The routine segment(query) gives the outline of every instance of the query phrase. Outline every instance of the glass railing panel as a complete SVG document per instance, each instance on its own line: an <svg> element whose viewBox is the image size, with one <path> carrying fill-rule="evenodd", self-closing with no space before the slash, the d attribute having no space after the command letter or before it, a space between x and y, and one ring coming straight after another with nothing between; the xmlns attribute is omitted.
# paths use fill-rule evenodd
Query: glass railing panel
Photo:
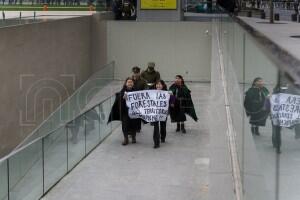
<svg viewBox="0 0 300 200"><path fill-rule="evenodd" d="M112 121L111 123L112 131L117 127L120 125L120 121ZM115 100L116 96L114 95L110 98L111 108ZM103 123L107 123L108 117L108 115L105 119L104 117Z"/></svg>
<svg viewBox="0 0 300 200"><path fill-rule="evenodd" d="M7 161L2 161L4 162L0 162L0 200L8 200L8 174L7 165Z"/></svg>
<svg viewBox="0 0 300 200"><path fill-rule="evenodd" d="M85 118L84 116L80 116L67 125L68 139L68 170L71 170L85 155Z"/></svg>
<svg viewBox="0 0 300 200"><path fill-rule="evenodd" d="M67 172L67 138L66 131L65 127L61 127L61 128L50 134L44 138L43 137L44 157L44 191L48 191L54 184L60 180L60 178L64 176Z"/></svg>
<svg viewBox="0 0 300 200"><path fill-rule="evenodd" d="M245 59L244 52L244 42L245 32L235 23L233 23L233 33L234 37L232 42L233 48L230 54L231 58L231 65L228 74L228 86L227 90L229 95L230 107L232 115L232 120L235 131L236 137L236 142L238 158L240 167L242 181L243 183L244 161L244 136L243 138L244 123L243 125L245 115L243 115L244 111L244 107L243 103L244 101L244 97L245 85L243 80L244 78L244 63Z"/></svg>
<svg viewBox="0 0 300 200"><path fill-rule="evenodd" d="M266 109L268 94L262 94L263 97L258 96L259 108L249 115L249 110L245 110L244 104L245 98L245 93L251 88L256 88L259 86L253 86L253 80L258 77L263 78L264 86L271 94L278 80L278 71L276 66L265 53L260 44L239 25L228 16L220 15L218 27L219 27L219 36L221 49L223 57L223 63L226 80L228 100L235 136L241 179L243 186L243 199L248 200L252 199L259 200L278 199L278 192L280 199L290 199L287 194L292 192L291 187L282 187L282 192L278 184L286 186L288 181L287 176L283 176L284 184L278 182L276 172L279 173L276 164L276 148L272 148L272 125L269 112ZM258 126L260 135L256 134L254 126ZM252 115L257 115L258 119L252 120ZM254 102L256 97L249 98ZM259 89L258 95L261 94L262 89ZM265 121L265 123L260 124L261 121ZM260 112L265 114L260 116ZM291 169L286 167L285 170ZM287 191L286 195L282 194ZM288 172L283 170L285 174ZM298 181L294 181L295 185Z"/></svg>
<svg viewBox="0 0 300 200"><path fill-rule="evenodd" d="M100 113L99 108L98 106L93 109L92 109L85 114L86 122L86 153L90 152L92 149L96 147L96 146L100 141Z"/></svg>
<svg viewBox="0 0 300 200"><path fill-rule="evenodd" d="M39 137L47 135L49 132L53 131L58 128L62 124L68 122L72 120L77 116L86 110L86 106L95 95L112 81L114 77L114 62L111 62L103 67L102 69L95 73L79 88L55 111L48 117L48 119L43 122L34 134L27 138L22 144L22 146Z"/></svg>
<svg viewBox="0 0 300 200"><path fill-rule="evenodd" d="M100 111L103 117L104 116L105 116L101 122L100 129L101 136L101 140L108 136L112 129L111 130L112 126L111 123L107 124L107 122L111 109L111 99L109 98L100 105Z"/></svg>
<svg viewBox="0 0 300 200"><path fill-rule="evenodd" d="M9 158L9 193L10 199L17 200L30 200L39 199L43 194L43 171L42 144L42 140L38 140L29 146Z"/></svg>

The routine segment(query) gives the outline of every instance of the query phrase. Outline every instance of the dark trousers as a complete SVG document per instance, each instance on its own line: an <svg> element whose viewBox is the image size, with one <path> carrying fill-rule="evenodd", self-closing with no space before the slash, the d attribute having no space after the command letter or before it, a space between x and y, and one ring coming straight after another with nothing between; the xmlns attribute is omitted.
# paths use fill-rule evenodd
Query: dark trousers
<svg viewBox="0 0 300 200"><path fill-rule="evenodd" d="M130 119L127 115L123 115L122 118L122 128L123 134L125 138L128 138L128 135L132 135L133 138L135 138L136 134L135 119Z"/></svg>
<svg viewBox="0 0 300 200"><path fill-rule="evenodd" d="M141 131L141 123L142 123L141 119L137 119L137 131Z"/></svg>
<svg viewBox="0 0 300 200"><path fill-rule="evenodd" d="M272 125L272 139L273 147L276 148L277 152L280 152L281 142L281 127L279 126Z"/></svg>
<svg viewBox="0 0 300 200"><path fill-rule="evenodd" d="M295 138L298 139L300 138L300 124L296 124L298 125L295 125Z"/></svg>
<svg viewBox="0 0 300 200"><path fill-rule="evenodd" d="M159 145L160 143L160 138L163 142L165 140L166 136L166 121L161 121L159 122L155 122L153 123L154 127L153 140L155 145Z"/></svg>

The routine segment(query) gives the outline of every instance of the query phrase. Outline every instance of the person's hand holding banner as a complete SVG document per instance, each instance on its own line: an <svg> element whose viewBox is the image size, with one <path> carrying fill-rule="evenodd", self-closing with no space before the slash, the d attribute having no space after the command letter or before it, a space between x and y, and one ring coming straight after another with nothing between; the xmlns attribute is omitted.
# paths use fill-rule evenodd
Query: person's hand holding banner
<svg viewBox="0 0 300 200"><path fill-rule="evenodd" d="M127 94L126 105L127 103L129 117L133 119L140 118L148 122L165 121L166 121L167 115L168 115L169 103L170 95L168 91L158 90L142 90L144 91L128 92Z"/></svg>

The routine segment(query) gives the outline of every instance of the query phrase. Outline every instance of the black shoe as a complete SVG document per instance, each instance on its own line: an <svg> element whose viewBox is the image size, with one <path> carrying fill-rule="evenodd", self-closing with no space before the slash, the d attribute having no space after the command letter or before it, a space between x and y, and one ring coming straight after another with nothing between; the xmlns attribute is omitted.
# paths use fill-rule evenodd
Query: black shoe
<svg viewBox="0 0 300 200"><path fill-rule="evenodd" d="M155 149L160 147L160 145L154 145L153 149L154 147Z"/></svg>
<svg viewBox="0 0 300 200"><path fill-rule="evenodd" d="M161 139L161 142L164 143L165 143L165 139Z"/></svg>
<svg viewBox="0 0 300 200"><path fill-rule="evenodd" d="M254 134L255 134L255 127L251 127L251 133Z"/></svg>
<svg viewBox="0 0 300 200"><path fill-rule="evenodd" d="M129 141L128 136L126 137L124 137L124 142L123 140L122 145L125 145L123 146L128 145Z"/></svg>
<svg viewBox="0 0 300 200"><path fill-rule="evenodd" d="M184 133L186 133L185 126L184 124L181 124L181 129L182 133L186 134Z"/></svg>
<svg viewBox="0 0 300 200"><path fill-rule="evenodd" d="M132 138L132 143L136 143L136 139L134 138Z"/></svg>
<svg viewBox="0 0 300 200"><path fill-rule="evenodd" d="M281 152L280 148L276 148L276 153L278 154L282 153Z"/></svg>
<svg viewBox="0 0 300 200"><path fill-rule="evenodd" d="M179 132L180 130L180 123L177 123L177 127L176 132Z"/></svg>

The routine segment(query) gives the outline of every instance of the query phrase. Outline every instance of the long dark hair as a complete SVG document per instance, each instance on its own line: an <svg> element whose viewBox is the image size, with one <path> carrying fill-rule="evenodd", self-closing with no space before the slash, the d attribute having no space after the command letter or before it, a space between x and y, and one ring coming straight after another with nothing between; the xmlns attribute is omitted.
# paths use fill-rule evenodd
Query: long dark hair
<svg viewBox="0 0 300 200"><path fill-rule="evenodd" d="M127 88L126 84L128 80L132 80L134 82L133 78L132 77L128 77L128 79L127 77L123 85L123 89L126 89Z"/></svg>
<svg viewBox="0 0 300 200"><path fill-rule="evenodd" d="M157 82L156 80L155 87L156 85L156 84L161 83L163 87L162 90L163 90L167 91L167 87L166 83L162 80L158 80Z"/></svg>
<svg viewBox="0 0 300 200"><path fill-rule="evenodd" d="M260 80L264 80L260 77L256 77L253 81L252 83L252 87L254 87L256 82Z"/></svg>
<svg viewBox="0 0 300 200"><path fill-rule="evenodd" d="M181 79L182 83L182 85L186 84L184 82L183 76L179 75L177 75L174 77Z"/></svg>

